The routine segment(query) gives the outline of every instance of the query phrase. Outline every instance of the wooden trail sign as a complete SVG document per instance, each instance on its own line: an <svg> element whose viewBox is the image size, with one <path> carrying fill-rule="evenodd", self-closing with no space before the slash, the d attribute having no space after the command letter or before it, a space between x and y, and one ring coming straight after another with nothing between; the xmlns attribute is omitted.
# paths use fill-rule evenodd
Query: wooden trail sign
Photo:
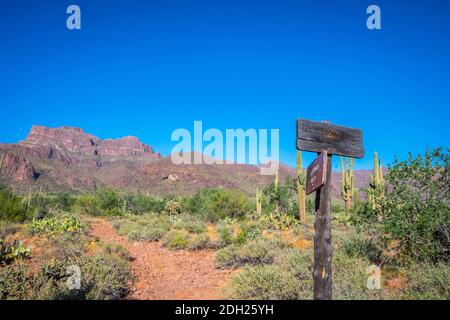
<svg viewBox="0 0 450 320"><path fill-rule="evenodd" d="M315 122L304 119L298 119L297 124L296 146L298 150L317 152L320 154L308 168L306 192L308 194L316 191L315 203L314 242L314 265L313 269L314 289L314 299L321 300L328 300L332 298L332 245L331 222L331 193L332 155L335 154L348 157L361 158L364 156L364 151L362 139L362 131L357 129L333 125L329 123L321 122Z"/></svg>
<svg viewBox="0 0 450 320"><path fill-rule="evenodd" d="M327 153L326 151L319 154L319 155L311 164L307 169L307 173L306 188L305 192L307 195L310 194L325 184L326 180L327 170L326 172L327 164Z"/></svg>
<svg viewBox="0 0 450 320"><path fill-rule="evenodd" d="M355 158L362 158L364 155L364 151L362 137L362 130L334 125L329 123L312 121L303 119L299 119L297 122L297 138L296 145L298 150L317 152L321 152L325 150L330 154L338 155Z"/></svg>

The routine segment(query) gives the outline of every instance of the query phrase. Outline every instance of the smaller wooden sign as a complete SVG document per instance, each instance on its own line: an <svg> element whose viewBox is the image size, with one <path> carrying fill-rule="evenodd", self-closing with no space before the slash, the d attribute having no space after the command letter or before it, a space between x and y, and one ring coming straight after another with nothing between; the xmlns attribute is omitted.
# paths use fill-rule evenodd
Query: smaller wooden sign
<svg viewBox="0 0 450 320"><path fill-rule="evenodd" d="M327 169L327 159L328 159L326 151L320 153L318 157L309 165L307 169L307 173L306 190L305 189L306 194L310 194L325 184L327 178L326 174L327 172L326 167Z"/></svg>

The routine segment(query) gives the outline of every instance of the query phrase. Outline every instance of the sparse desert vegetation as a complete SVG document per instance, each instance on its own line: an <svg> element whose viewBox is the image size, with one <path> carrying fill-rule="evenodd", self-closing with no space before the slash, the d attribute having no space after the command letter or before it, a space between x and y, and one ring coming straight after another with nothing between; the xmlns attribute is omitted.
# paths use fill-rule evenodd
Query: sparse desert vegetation
<svg viewBox="0 0 450 320"><path fill-rule="evenodd" d="M224 273L224 284L218 288L222 298L239 299L312 299L313 236L311 198L305 198L308 226L301 225L298 218L297 185L294 179L288 178L283 181L275 181L257 193L260 198L255 199L240 191L218 188L205 188L191 195L156 197L134 193L126 193L111 189L100 189L94 193L71 194L67 193L46 194L42 191L17 194L6 188L0 188L0 234L1 238L0 299L121 299L127 297L139 280L133 268L134 258L121 243L140 245L152 244L167 252L190 254L205 252L212 258L210 267ZM449 153L439 149L418 157L394 163L383 177L383 183L373 181L367 188L368 201L345 194L347 201L333 200L333 298L338 299L450 299L450 258ZM382 288L378 290L367 289L368 268L374 264L380 266L382 271ZM67 266L78 265L82 273L80 289L70 290L66 284L70 276ZM117 241L107 241L91 231L98 222L109 224Z"/></svg>

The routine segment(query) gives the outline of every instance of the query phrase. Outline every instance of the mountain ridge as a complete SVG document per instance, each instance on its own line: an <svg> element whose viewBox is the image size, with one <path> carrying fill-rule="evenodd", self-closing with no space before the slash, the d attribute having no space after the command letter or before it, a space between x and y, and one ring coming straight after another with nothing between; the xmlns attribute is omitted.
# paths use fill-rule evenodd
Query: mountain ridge
<svg viewBox="0 0 450 320"><path fill-rule="evenodd" d="M148 192L156 195L169 194L185 194L194 192L204 187L238 188L252 195L257 186L262 187L272 182L274 177L260 175L260 165L238 164L185 164L175 165L169 157L163 157L150 146L143 143L136 136L128 136L115 139L101 139L76 127L64 126L53 128L42 126L33 126L25 139L15 144L0 144L0 158L3 159L0 174L0 183L22 192L38 188L52 192L63 190L81 192L92 191L100 187L109 187L136 192ZM360 189L367 184L370 174L369 170L355 170L355 186ZM283 181L287 176L296 177L296 169L280 162L279 171L280 180ZM340 197L340 172L332 172L333 197Z"/></svg>

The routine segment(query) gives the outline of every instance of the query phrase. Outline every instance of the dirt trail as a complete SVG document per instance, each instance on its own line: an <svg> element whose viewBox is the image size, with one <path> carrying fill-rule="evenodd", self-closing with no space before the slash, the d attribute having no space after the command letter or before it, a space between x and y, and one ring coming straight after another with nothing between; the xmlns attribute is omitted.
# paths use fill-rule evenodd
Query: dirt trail
<svg viewBox="0 0 450 320"><path fill-rule="evenodd" d="M96 219L92 221L91 235L106 243L114 243L122 245L134 259L132 263L132 271L136 278L132 291L126 299L150 299L155 300L178 299L223 299L222 290L232 271L228 270L219 270L214 267L214 254L213 250L189 251L180 250L172 251L164 248L157 242L129 242L125 237L119 236L108 221L101 219Z"/></svg>

